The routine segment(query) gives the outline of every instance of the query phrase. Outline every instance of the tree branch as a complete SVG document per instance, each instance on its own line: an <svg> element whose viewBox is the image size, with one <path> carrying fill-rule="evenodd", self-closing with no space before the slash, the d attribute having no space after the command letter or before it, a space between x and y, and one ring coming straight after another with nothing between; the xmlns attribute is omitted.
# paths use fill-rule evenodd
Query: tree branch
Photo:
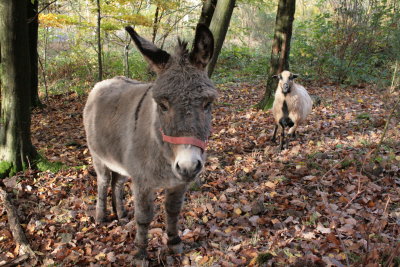
<svg viewBox="0 0 400 267"><path fill-rule="evenodd" d="M32 258L35 263L31 265L35 265L37 261L37 257L33 250L32 250L20 224L17 212L15 208L11 202L10 198L7 192L6 192L4 183L0 180L0 197L7 212L8 222L13 236L15 241L19 246L19 252L20 256L17 260L20 262L29 258Z"/></svg>

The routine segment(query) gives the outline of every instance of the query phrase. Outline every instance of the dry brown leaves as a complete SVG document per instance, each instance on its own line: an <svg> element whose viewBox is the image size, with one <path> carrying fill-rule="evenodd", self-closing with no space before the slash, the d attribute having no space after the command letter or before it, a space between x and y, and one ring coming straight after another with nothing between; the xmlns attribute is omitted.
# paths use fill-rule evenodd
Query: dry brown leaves
<svg viewBox="0 0 400 267"><path fill-rule="evenodd" d="M271 113L252 109L262 95L262 87L246 84L219 85L220 97L214 111L213 132L208 151L208 162L200 184L195 185L187 194L187 200L181 214L181 234L186 244L186 251L181 255L167 255L162 249L166 243L162 203L164 194L160 191L155 202L160 207L150 230L149 252L152 266L219 266L258 265L262 257L266 265L277 264L299 266L326 266L366 265L375 266L391 260L393 264L398 258L391 259L399 241L400 229L399 187L400 139L398 117L392 123L386 140L374 164L369 157L383 130L386 115L390 107L390 101L373 89L356 87L341 89L332 85L309 87L310 93L322 96L322 104L314 108L308 124L300 127L300 137L290 143L289 149L282 152L268 140L274 127ZM96 183L85 141L82 123L82 110L86 99L73 94L52 97L46 108L33 113L32 138L36 146L52 161L61 161L72 168L57 173L28 171L8 180L9 191L14 193L24 227L31 245L45 265L62 264L67 266L95 264L123 266L132 261L135 228L133 222L123 225L115 221L105 225L96 225L93 219L96 191ZM0 213L0 262L7 262L16 257L17 250L7 227L7 217L1 206ZM128 211L133 212L133 199L126 186ZM77 169L72 166L86 166Z"/></svg>

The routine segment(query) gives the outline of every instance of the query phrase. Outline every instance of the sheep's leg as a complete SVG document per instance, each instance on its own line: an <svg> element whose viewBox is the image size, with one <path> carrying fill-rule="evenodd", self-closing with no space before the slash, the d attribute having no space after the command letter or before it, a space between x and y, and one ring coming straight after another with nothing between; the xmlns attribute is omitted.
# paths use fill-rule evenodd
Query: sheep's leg
<svg viewBox="0 0 400 267"><path fill-rule="evenodd" d="M284 128L286 127L281 126L282 129L280 141L280 150L283 150L284 149L285 137Z"/></svg>
<svg viewBox="0 0 400 267"><path fill-rule="evenodd" d="M185 185L183 185L170 189L166 189L166 196L165 205L167 226L166 227L168 238L168 242L167 244L170 250L174 253L182 253L183 247L182 241L178 234L178 220L182 205L183 205L184 195L187 189Z"/></svg>
<svg viewBox="0 0 400 267"><path fill-rule="evenodd" d="M124 194L124 184L126 180L125 177L116 172L112 172L111 184L112 186L112 204L114 213L117 215L118 219L122 219L126 216L126 212L124 208L124 202L123 204Z"/></svg>
<svg viewBox="0 0 400 267"><path fill-rule="evenodd" d="M272 138L271 139L271 140L274 144L276 141L276 135L278 127L278 126L276 123L275 126Z"/></svg>
<svg viewBox="0 0 400 267"><path fill-rule="evenodd" d="M96 212L96 216L95 218L97 223L104 222L106 217L107 197L107 191L110 181L111 177L111 173L110 169L105 166L101 161L101 160L94 156L92 156L93 165L95 169L97 176L97 195Z"/></svg>
<svg viewBox="0 0 400 267"><path fill-rule="evenodd" d="M147 238L149 226L153 218L154 212L153 204L154 198L154 193L152 189L146 188L142 188L138 185L133 184L133 189L135 200L135 213L136 229L135 244L138 250L135 254L135 258L142 259L147 257L147 245L148 241Z"/></svg>
<svg viewBox="0 0 400 267"><path fill-rule="evenodd" d="M292 138L296 137L296 130L298 126L297 122L296 124L295 122L294 125L290 128L288 133Z"/></svg>

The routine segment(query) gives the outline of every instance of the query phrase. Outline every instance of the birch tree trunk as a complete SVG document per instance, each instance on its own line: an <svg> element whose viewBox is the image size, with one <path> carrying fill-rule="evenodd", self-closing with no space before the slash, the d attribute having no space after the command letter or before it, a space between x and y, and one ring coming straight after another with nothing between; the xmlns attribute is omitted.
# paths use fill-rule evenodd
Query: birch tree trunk
<svg viewBox="0 0 400 267"><path fill-rule="evenodd" d="M271 53L270 65L266 87L263 99L257 105L257 107L264 110L271 108L274 98L274 93L278 83L278 81L271 77L285 70L289 70L289 60L290 46L295 10L296 0L279 0L275 26L274 38Z"/></svg>

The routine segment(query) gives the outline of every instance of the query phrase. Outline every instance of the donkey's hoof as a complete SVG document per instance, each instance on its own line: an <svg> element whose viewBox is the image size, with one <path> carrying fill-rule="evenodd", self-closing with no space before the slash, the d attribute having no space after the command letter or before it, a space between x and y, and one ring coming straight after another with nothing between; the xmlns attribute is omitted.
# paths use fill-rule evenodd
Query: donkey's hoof
<svg viewBox="0 0 400 267"><path fill-rule="evenodd" d="M168 248L172 254L179 254L183 253L183 246L184 246L182 241L181 240L179 236L178 236L174 238L173 237L170 241L169 239L167 244Z"/></svg>
<svg viewBox="0 0 400 267"><path fill-rule="evenodd" d="M106 216L103 214L96 214L95 219L96 223L100 224L106 222Z"/></svg>
<svg viewBox="0 0 400 267"><path fill-rule="evenodd" d="M178 243L180 244L172 245L168 245L168 248L172 254L179 254L183 253L183 249L184 245L183 242Z"/></svg>
<svg viewBox="0 0 400 267"><path fill-rule="evenodd" d="M118 221L119 225L125 225L129 223L130 221L130 219L126 216L127 217L119 218Z"/></svg>
<svg viewBox="0 0 400 267"><path fill-rule="evenodd" d="M135 259L147 259L147 252L145 248L137 248L137 249L134 254Z"/></svg>
<svg viewBox="0 0 400 267"><path fill-rule="evenodd" d="M146 249L142 248L138 248L136 252L134 254L134 266L148 266L149 263L147 259L147 253Z"/></svg>
<svg viewBox="0 0 400 267"><path fill-rule="evenodd" d="M133 266L138 267L148 267L149 265L149 261L145 258L136 258L136 256L133 260Z"/></svg>

